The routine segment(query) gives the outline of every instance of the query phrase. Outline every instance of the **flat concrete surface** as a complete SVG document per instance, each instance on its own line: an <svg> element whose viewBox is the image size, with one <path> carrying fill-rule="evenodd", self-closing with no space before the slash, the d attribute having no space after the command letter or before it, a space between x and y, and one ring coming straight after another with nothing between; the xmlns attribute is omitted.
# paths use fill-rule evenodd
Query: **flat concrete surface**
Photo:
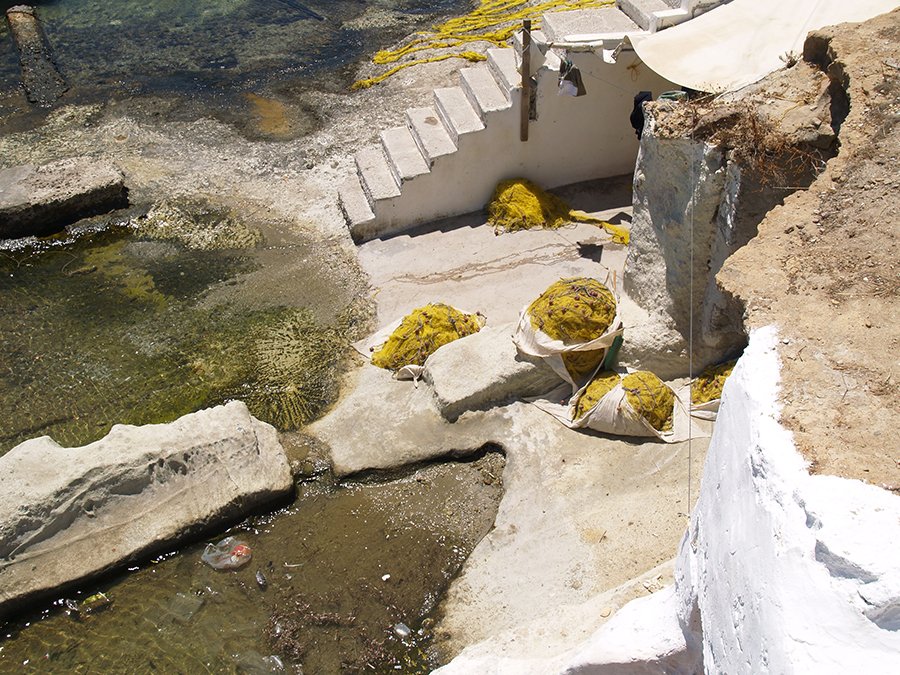
<svg viewBox="0 0 900 675"><path fill-rule="evenodd" d="M615 7L606 7L597 9L588 9L546 14L541 28L549 39L556 41L564 41L567 36L579 34L629 32L638 32L642 29L624 13Z"/></svg>
<svg viewBox="0 0 900 675"><path fill-rule="evenodd" d="M475 449L488 442L500 444L509 458L502 479L505 491L493 530L479 543L449 591L437 629L438 640L449 655L485 640L514 645L520 653L544 654L574 634L589 635L619 604L611 596L597 597L665 562L676 548L687 523L689 475L696 495L708 438L675 444L612 437L571 430L529 403L518 402L484 411L465 412L454 424L442 418L429 384L393 380L390 373L366 364L349 374L342 397L329 414L306 429L329 446L336 472L344 475L375 468L388 468ZM484 215L472 214L393 238L368 242L359 248L359 259L371 278L380 321L386 324L424 303L440 301L485 313L491 326L513 322L522 308L560 277L579 274L604 277L608 271L621 270L626 251L612 247L603 229L586 225L553 231L531 231L495 236ZM557 192L573 206L616 221L630 212L631 176L570 186ZM541 617L541 634L560 637L550 645L533 640L536 617ZM629 598L650 586L632 587ZM597 242L579 248L578 240Z"/></svg>
<svg viewBox="0 0 900 675"><path fill-rule="evenodd" d="M579 224L555 230L534 230L496 235L482 212L445 220L395 237L367 242L359 247L359 261L369 276L376 300L378 325L385 325L430 302L443 302L471 312L482 311L491 326L515 322L521 310L556 280L570 276L591 276L602 280L614 270L620 280L625 257L625 248L612 244L605 231L595 225ZM584 183L554 191L573 207L613 221L628 220L631 209L631 176Z"/></svg>

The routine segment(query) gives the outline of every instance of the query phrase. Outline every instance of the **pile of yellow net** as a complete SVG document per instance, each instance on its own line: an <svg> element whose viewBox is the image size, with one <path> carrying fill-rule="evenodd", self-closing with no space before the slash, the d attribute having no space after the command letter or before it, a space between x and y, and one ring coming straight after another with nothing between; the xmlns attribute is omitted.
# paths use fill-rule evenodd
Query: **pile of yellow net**
<svg viewBox="0 0 900 675"><path fill-rule="evenodd" d="M419 64L444 60L451 58L463 58L472 61L485 60L486 56L474 51L466 50L454 51L471 42L486 42L503 47L525 19L533 19L533 29L539 29L541 15L549 11L560 11L600 7L614 4L613 0L547 0L536 2L532 0L480 0L476 9L461 17L456 17L434 27L430 31L418 33L416 37L397 49L380 51L372 58L375 64L395 63L404 58L426 50L455 50L451 52L404 61L377 76L355 82L352 89L366 88L381 82L402 69Z"/></svg>
<svg viewBox="0 0 900 675"><path fill-rule="evenodd" d="M595 279L583 277L577 277L558 280L528 306L527 312L532 326L535 330L541 330L555 340L559 340L568 345L588 342L603 335L609 328L616 315L616 301L611 291L603 284Z"/></svg>
<svg viewBox="0 0 900 675"><path fill-rule="evenodd" d="M626 393L626 399L635 411L639 414L657 431L668 431L672 429L675 396L673 391L654 374L647 371L637 371L624 377L621 382Z"/></svg>
<svg viewBox="0 0 900 675"><path fill-rule="evenodd" d="M576 405L575 415L574 419L579 419L596 406L599 401L610 391L616 387L619 383L621 378L618 374L612 371L602 371L596 375L580 396Z"/></svg>
<svg viewBox="0 0 900 675"><path fill-rule="evenodd" d="M482 326L478 316L473 314L466 314L447 305L436 303L416 309L404 318L382 347L372 355L372 363L376 366L387 369L395 370L407 365L424 365L425 360L440 347L459 338L478 332Z"/></svg>
<svg viewBox="0 0 900 675"><path fill-rule="evenodd" d="M537 228L556 229L570 222L580 222L600 225L612 236L615 243L628 244L629 234L626 229L594 217L582 211L573 210L562 199L546 191L524 178L502 181L496 188L490 202L487 207L489 223L493 225L496 233L516 231Z"/></svg>
<svg viewBox="0 0 900 675"><path fill-rule="evenodd" d="M691 389L691 400L693 405L700 405L721 398L723 388L725 381L732 371L736 363L736 359L724 363L706 368L692 384Z"/></svg>

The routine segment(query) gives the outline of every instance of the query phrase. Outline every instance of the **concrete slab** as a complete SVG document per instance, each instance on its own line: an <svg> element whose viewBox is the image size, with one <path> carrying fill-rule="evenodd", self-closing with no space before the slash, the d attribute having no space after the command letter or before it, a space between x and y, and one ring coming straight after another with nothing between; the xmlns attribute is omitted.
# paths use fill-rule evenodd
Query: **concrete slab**
<svg viewBox="0 0 900 675"><path fill-rule="evenodd" d="M369 198L370 204L374 206L375 201L382 199L389 199L400 195L400 189L389 166L380 146L372 146L360 150L355 157L361 185Z"/></svg>
<svg viewBox="0 0 900 675"><path fill-rule="evenodd" d="M435 107L448 130L453 141L458 145L460 136L482 130L485 126L478 113L473 107L465 93L461 87L449 87L434 89Z"/></svg>
<svg viewBox="0 0 900 675"><path fill-rule="evenodd" d="M347 177L339 190L339 196L340 206L350 229L374 220L374 214L356 175Z"/></svg>
<svg viewBox="0 0 900 675"><path fill-rule="evenodd" d="M114 166L85 157L75 157L39 166L29 164L0 170L0 238L17 238L31 235L41 236L60 231L67 225L83 218L128 206L127 191L122 173Z"/></svg>
<svg viewBox="0 0 900 675"><path fill-rule="evenodd" d="M597 33L634 32L642 30L634 21L616 7L604 7L597 9L589 9L550 13L544 15L542 29L547 38L552 41L564 41L567 36L571 35Z"/></svg>
<svg viewBox="0 0 900 675"><path fill-rule="evenodd" d="M406 110L407 123L422 153L431 168L434 163L435 159L441 156L454 153L457 147L440 118L436 110L430 106L421 108L414 108Z"/></svg>
<svg viewBox="0 0 900 675"><path fill-rule="evenodd" d="M488 113L504 110L511 106L511 102L506 93L501 89L489 67L484 65L460 69L460 84L483 121Z"/></svg>
<svg viewBox="0 0 900 675"><path fill-rule="evenodd" d="M405 125L383 130L380 135L386 158L396 180L400 184L417 176L428 173L429 167L410 131Z"/></svg>
<svg viewBox="0 0 900 675"><path fill-rule="evenodd" d="M617 0L617 8L631 19L644 30L653 30L653 14L657 12L670 10L672 8L662 0Z"/></svg>
<svg viewBox="0 0 900 675"><path fill-rule="evenodd" d="M368 274L377 300L378 325L384 325L429 302L445 302L467 311L481 311L492 326L515 322L521 309L555 281L565 276L591 276L602 279L614 270L620 280L625 257L624 249L610 243L609 235L595 225L579 224L553 231L537 230L495 235L484 214L468 214L390 238L366 242L358 248L360 263ZM630 176L580 184L556 191L574 207L608 219L630 214Z"/></svg>
<svg viewBox="0 0 900 675"><path fill-rule="evenodd" d="M517 65L515 51L509 48L491 48L487 50L488 60L488 64L502 89L506 91L508 96L513 89L521 86L521 77Z"/></svg>

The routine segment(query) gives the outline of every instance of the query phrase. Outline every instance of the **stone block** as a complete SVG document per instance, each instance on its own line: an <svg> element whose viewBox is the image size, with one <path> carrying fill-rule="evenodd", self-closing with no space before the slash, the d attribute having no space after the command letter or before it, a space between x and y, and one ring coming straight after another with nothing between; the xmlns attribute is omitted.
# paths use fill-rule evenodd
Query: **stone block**
<svg viewBox="0 0 900 675"><path fill-rule="evenodd" d="M84 157L65 159L40 166L24 165L0 170L0 239L48 235L62 230L66 226L78 220L128 206L127 191L122 173L112 165Z"/></svg>
<svg viewBox="0 0 900 675"><path fill-rule="evenodd" d="M185 416L169 424L136 426L115 425L106 437L80 448L63 448L47 436L24 441L0 458L0 617L31 599L60 591L64 587L81 582L225 522L237 520L261 504L291 493L293 483L289 465L274 428L253 418L243 403L237 401Z"/></svg>
<svg viewBox="0 0 900 675"><path fill-rule="evenodd" d="M545 393L563 382L556 373L540 359L520 354L511 339L515 325L493 327L487 326L477 333L446 345L430 356L425 365L424 379L432 386L438 407L443 416L452 421L466 411L488 408L508 401Z"/></svg>

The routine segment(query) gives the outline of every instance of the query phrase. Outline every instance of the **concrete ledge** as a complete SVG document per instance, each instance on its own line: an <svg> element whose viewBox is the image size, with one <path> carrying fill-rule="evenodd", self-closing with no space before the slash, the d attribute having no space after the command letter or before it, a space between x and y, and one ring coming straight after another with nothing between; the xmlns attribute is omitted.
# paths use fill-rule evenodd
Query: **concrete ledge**
<svg viewBox="0 0 900 675"><path fill-rule="evenodd" d="M518 354L511 338L515 325L509 324L494 328L487 326L477 333L443 346L426 360L424 378L433 388L439 411L446 419L453 421L466 411L487 408L513 400L544 393L559 385L562 381L555 372L540 359Z"/></svg>
<svg viewBox="0 0 900 675"><path fill-rule="evenodd" d="M24 603L101 574L216 524L242 517L258 505L290 493L293 486L289 465L274 428L251 417L244 403L234 402L185 416L172 423L138 427L116 424L105 438L80 448L62 448L47 436L25 441L0 458L0 617Z"/></svg>
<svg viewBox="0 0 900 675"><path fill-rule="evenodd" d="M51 234L78 220L128 206L127 191L122 173L114 166L83 157L62 160L41 166L25 165L0 170L0 238L15 238L27 236L42 236Z"/></svg>

